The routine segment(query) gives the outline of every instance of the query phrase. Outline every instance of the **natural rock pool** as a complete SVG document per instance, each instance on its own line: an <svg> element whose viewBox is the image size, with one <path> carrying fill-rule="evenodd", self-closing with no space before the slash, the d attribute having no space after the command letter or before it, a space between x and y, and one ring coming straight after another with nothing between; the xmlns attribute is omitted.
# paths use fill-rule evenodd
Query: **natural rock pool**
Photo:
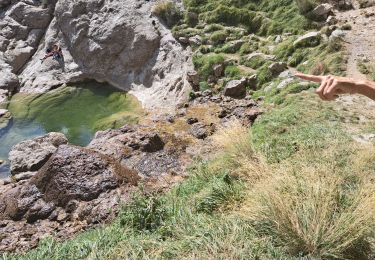
<svg viewBox="0 0 375 260"><path fill-rule="evenodd" d="M20 93L13 96L7 108L12 113L12 118L7 127L0 129L0 160L6 161L12 146L22 141L51 132L59 132L64 133L72 144L84 146L89 143L96 131L111 128L116 128L128 123L136 123L142 114L142 108L138 101L132 96L128 94L112 88L107 85L92 82L73 87L65 87L54 90L45 94L30 94ZM9 165L6 163L0 165L0 178L9 175Z"/></svg>

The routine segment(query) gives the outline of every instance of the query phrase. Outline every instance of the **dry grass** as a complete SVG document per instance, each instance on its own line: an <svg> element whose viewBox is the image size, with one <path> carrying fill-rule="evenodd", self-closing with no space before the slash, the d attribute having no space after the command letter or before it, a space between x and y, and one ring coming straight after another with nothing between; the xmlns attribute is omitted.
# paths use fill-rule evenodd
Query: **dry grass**
<svg viewBox="0 0 375 260"><path fill-rule="evenodd" d="M268 174L266 178L256 184L249 192L247 198L240 211L241 215L251 220L257 227L260 233L273 237L277 243L285 247L291 255L308 255L320 258L361 259L369 259L370 243L372 238L375 218L375 186L371 178L370 163L374 153L363 149L353 156L352 169L339 169L333 159L331 163L326 163L337 147L333 146L332 149L322 154L325 160L322 164L306 165L306 154L299 155L290 162L272 169L272 174ZM300 158L301 164L296 163Z"/></svg>
<svg viewBox="0 0 375 260"><path fill-rule="evenodd" d="M244 127L238 120L233 120L226 125L226 126L219 129L212 138L214 145L218 151L223 151L224 155L218 160L223 168L230 169L232 173L250 181L255 182L260 179L266 177L264 176L270 172L266 170L266 164L262 157L258 153L254 151L252 142L251 141L251 133L248 128Z"/></svg>

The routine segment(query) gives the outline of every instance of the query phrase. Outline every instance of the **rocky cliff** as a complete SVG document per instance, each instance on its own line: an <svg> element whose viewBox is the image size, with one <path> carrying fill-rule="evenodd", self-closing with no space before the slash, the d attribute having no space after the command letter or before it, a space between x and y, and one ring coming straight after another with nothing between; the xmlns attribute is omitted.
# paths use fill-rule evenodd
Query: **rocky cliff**
<svg viewBox="0 0 375 260"><path fill-rule="evenodd" d="M151 15L153 1L119 1L100 0L78 1L46 1L42 4L38 1L0 1L0 62L1 72L0 89L4 89L2 95L8 95L14 91L29 92L44 92L61 85L93 79L102 82L107 82L121 89L133 92L142 102L147 107L162 107L166 104L172 107L183 100L190 89L184 75L192 67L190 50L181 46L172 36L169 30L156 18ZM45 54L46 49L55 43L61 44L64 55L64 60L59 62L49 59L42 63L40 60Z"/></svg>

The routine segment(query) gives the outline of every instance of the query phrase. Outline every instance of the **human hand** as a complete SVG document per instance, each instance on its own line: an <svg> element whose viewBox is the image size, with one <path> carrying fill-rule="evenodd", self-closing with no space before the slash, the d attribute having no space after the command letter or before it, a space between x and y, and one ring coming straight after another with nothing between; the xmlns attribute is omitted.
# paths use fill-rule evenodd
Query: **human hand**
<svg viewBox="0 0 375 260"><path fill-rule="evenodd" d="M322 100L330 101L334 100L340 96L338 95L347 94L352 94L357 93L357 83L354 79L329 75L327 76L319 76L311 75L300 73L296 73L295 76L305 80L312 81L318 83L320 83L320 87L316 91L316 92Z"/></svg>

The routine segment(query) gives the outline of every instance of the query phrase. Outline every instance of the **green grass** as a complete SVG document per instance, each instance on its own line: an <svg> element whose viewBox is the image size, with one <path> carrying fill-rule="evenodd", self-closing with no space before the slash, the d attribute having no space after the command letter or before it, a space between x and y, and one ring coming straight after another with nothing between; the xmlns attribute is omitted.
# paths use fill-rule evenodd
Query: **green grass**
<svg viewBox="0 0 375 260"><path fill-rule="evenodd" d="M195 55L193 58L193 62L195 66L202 77L203 78L207 80L209 76L213 74L213 66L217 64L223 63L225 59L222 55L218 54L209 54L205 55Z"/></svg>
<svg viewBox="0 0 375 260"><path fill-rule="evenodd" d="M23 255L3 254L2 259L195 259L302 259L368 259L372 259L374 253L371 246L375 205L373 175L373 151L356 148L349 137L344 132L337 113L330 104L320 102L313 94L306 92L301 94L289 95L283 104L276 106L257 121L251 132L237 123L219 131L214 137L213 142L220 152L213 161L197 162L189 170L189 178L165 194L147 194L141 191L135 195L131 203L124 206L114 223L80 234L72 240L57 242L51 239L43 240L38 248ZM268 162L262 161L262 153Z"/></svg>
<svg viewBox="0 0 375 260"><path fill-rule="evenodd" d="M253 131L255 144L270 162L279 162L302 150L325 150L329 145L325 140L332 138L348 141L348 137L346 136L344 131L340 130L337 113L328 105L324 105L315 99L310 104L309 109L305 109L304 105L307 97L312 95L310 92L297 95L293 95L283 102L279 107L272 112L265 115L254 124ZM277 94L285 97L285 93ZM274 96L278 101L281 97ZM295 85L291 84L292 90ZM283 91L288 91L288 87L287 89Z"/></svg>
<svg viewBox="0 0 375 260"><path fill-rule="evenodd" d="M172 27L179 23L183 19L183 15L180 10L176 5L174 2L168 0L165 0L161 1L156 4L155 5L152 10L152 14L160 18L168 27ZM190 23L192 22L188 20L189 24Z"/></svg>

